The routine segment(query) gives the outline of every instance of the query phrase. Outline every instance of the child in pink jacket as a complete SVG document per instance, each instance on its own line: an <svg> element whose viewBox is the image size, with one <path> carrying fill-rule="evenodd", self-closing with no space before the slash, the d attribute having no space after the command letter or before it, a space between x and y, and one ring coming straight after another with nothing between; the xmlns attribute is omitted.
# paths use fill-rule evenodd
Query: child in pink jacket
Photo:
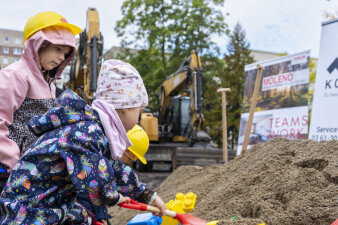
<svg viewBox="0 0 338 225"><path fill-rule="evenodd" d="M54 105L55 93L55 86L52 81L59 78L63 70L71 61L75 54L75 35L81 32L80 28L67 22L64 17L52 11L39 13L28 20L24 29L24 49L21 55L21 59L5 68L0 71L0 173L0 193L7 178L5 172L10 172L18 160L23 150L36 140L35 136L29 132L27 124L34 115L43 114Z"/></svg>
<svg viewBox="0 0 338 225"><path fill-rule="evenodd" d="M56 100L56 107L49 109L47 113L33 117L29 123L29 127L39 138L24 153L12 171L0 198L0 225L7 225L12 223L19 224L42 224L46 225L63 224L89 224L97 219L102 221L106 219L99 216L98 212L104 209L105 205L111 206L134 199L140 202L151 204L161 209L160 215L164 215L166 207L164 202L152 191L146 188L145 184L140 183L137 176L131 168L120 161L126 149L133 145L125 132L135 126L142 110L148 103L148 96L141 77L136 69L129 64L118 60L107 60L102 66L98 80L97 97L90 108L77 94L68 89Z"/></svg>

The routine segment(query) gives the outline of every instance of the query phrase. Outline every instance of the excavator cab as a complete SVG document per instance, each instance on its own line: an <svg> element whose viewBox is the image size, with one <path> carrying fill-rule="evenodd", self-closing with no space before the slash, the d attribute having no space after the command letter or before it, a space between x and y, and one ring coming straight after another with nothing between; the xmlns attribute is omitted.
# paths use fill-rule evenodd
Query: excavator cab
<svg viewBox="0 0 338 225"><path fill-rule="evenodd" d="M202 67L200 58L196 52L192 51L190 57L184 61L177 71L166 79L161 86L161 98L160 109L157 117L150 114L147 114L143 116L140 123L145 129L148 135L152 136L151 141L164 142L189 142L192 144L198 140L201 135L204 118L202 111L202 89L201 85L202 79ZM204 138L208 135L204 132L202 140L211 140ZM152 126L148 125L152 122Z"/></svg>
<svg viewBox="0 0 338 225"><path fill-rule="evenodd" d="M176 142L180 142L187 141L188 137L189 127L190 117L189 112L190 102L190 98L186 96L176 96L172 98L172 118L170 119L172 126L173 141Z"/></svg>

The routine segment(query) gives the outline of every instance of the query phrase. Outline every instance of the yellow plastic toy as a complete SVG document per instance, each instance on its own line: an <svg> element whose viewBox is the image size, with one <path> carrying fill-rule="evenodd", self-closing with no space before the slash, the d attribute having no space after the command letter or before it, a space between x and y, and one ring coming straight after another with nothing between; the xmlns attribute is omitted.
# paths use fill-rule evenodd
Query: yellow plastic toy
<svg viewBox="0 0 338 225"><path fill-rule="evenodd" d="M216 220L215 221L211 221L206 224L208 225L215 225L220 221ZM260 225L267 225L264 223L260 223L262 224L257 224Z"/></svg>
<svg viewBox="0 0 338 225"><path fill-rule="evenodd" d="M181 202L184 212L188 213L192 211L194 209L196 202L197 195L192 192L190 192L185 195L182 193L177 193L176 196L176 201L177 201Z"/></svg>
<svg viewBox="0 0 338 225"><path fill-rule="evenodd" d="M166 203L166 207L170 210L183 214L184 213L188 213L192 211L195 207L197 195L191 192L190 192L185 195L182 193L177 193L175 198L175 202L174 200L170 200L170 201ZM176 225L180 222L178 220L171 218L173 217L164 216L163 219L162 225Z"/></svg>
<svg viewBox="0 0 338 225"><path fill-rule="evenodd" d="M214 221L208 222L207 225L216 225L218 221L219 222L220 221L216 220Z"/></svg>
<svg viewBox="0 0 338 225"><path fill-rule="evenodd" d="M220 221L216 220L214 221L208 222L207 225L216 225L218 221L219 222ZM257 224L260 225L267 225L264 223L260 223L262 224Z"/></svg>

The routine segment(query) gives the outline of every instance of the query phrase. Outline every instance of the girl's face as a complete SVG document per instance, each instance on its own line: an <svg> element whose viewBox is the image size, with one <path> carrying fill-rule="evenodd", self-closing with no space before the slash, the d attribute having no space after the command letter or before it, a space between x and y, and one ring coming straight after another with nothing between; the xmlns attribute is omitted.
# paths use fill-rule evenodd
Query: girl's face
<svg viewBox="0 0 338 225"><path fill-rule="evenodd" d="M123 124L126 131L128 131L134 127L137 123L140 116L140 115L144 109L144 107L140 107L136 108L132 108L116 110Z"/></svg>
<svg viewBox="0 0 338 225"><path fill-rule="evenodd" d="M46 70L51 70L58 66L65 60L66 56L67 55L71 52L72 48L70 46L62 45L57 45L51 44L47 46L46 47L39 50L39 58L41 66Z"/></svg>

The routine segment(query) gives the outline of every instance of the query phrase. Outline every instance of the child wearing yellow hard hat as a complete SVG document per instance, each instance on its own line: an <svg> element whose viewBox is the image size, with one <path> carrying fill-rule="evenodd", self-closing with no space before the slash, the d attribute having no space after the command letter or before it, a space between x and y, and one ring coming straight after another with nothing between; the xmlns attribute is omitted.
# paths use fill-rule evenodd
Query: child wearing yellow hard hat
<svg viewBox="0 0 338 225"><path fill-rule="evenodd" d="M54 105L55 93L56 89L53 80L58 79L66 66L70 63L74 56L76 49L74 36L81 32L80 28L68 22L64 17L57 13L51 11L39 13L29 18L25 26L23 39L24 45L20 60L8 66L0 71L0 167L0 194L8 177L9 173L17 162L20 156L28 146L34 142L38 137L30 133L27 124L34 115L46 113Z"/></svg>
<svg viewBox="0 0 338 225"><path fill-rule="evenodd" d="M149 147L149 138L147 134L139 125L135 125L132 129L127 132L127 135L130 140L132 144L123 154L121 158L121 161L126 164L129 165L138 159L144 164L147 164L146 158L144 157ZM149 204L153 204L153 202L160 202L155 205L158 205L165 204L162 200L157 194L157 193L150 190L147 191L149 192L153 192L151 199L148 203Z"/></svg>
<svg viewBox="0 0 338 225"><path fill-rule="evenodd" d="M138 159L144 164L147 164L146 158L144 157L149 147L149 138L147 134L139 125L135 125L132 129L127 132L127 135L132 144L129 148L124 151L120 159L123 163L127 165L131 165L135 161ZM157 194L157 193L147 188L143 193L141 198L144 198L138 200L149 203L148 204L163 205L165 204L161 198ZM89 209L94 212L96 218L100 218L101 222L105 223L110 217L107 212L107 210L104 206L100 208L90 205L82 200L81 202Z"/></svg>
<svg viewBox="0 0 338 225"><path fill-rule="evenodd" d="M129 165L138 159L144 164L147 164L146 158L144 156L148 150L149 146L149 139L147 134L139 125L135 125L132 129L127 132L127 135L129 139L133 145L128 148L123 154L121 158L121 161L126 164Z"/></svg>
<svg viewBox="0 0 338 225"><path fill-rule="evenodd" d="M61 224L88 224L92 221L106 219L96 216L100 208L130 201L130 197L137 201L154 205L160 209L160 215L164 215L166 207L163 201L152 191L148 190L145 184L140 182L135 172L120 160L123 154L132 144L126 133L135 126L143 109L148 103L148 96L142 78L136 69L129 64L119 60L107 60L103 65L100 72L96 94L96 98L90 106L73 91L67 89L55 102L55 106L42 115L34 116L29 123L29 129L39 137L26 151L20 158L12 171L0 197L0 211L4 213L0 217L0 225L15 223L29 224L42 223L46 225ZM119 88L112 88L116 84Z"/></svg>

